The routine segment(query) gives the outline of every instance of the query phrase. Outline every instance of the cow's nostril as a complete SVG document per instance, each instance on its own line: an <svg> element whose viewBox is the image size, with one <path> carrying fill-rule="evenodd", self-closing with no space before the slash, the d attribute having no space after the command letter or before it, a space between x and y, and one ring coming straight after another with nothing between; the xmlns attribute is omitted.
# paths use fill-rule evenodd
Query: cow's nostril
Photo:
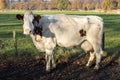
<svg viewBox="0 0 120 80"><path fill-rule="evenodd" d="M27 32L31 31L29 29L25 29L26 33Z"/></svg>
<svg viewBox="0 0 120 80"><path fill-rule="evenodd" d="M24 32L24 34L30 34L31 32L31 30L27 29L25 29Z"/></svg>

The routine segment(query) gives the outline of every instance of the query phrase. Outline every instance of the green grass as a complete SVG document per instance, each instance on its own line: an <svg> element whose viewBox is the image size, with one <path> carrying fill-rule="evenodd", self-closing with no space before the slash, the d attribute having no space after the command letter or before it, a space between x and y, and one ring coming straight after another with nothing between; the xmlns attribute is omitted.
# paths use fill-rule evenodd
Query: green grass
<svg viewBox="0 0 120 80"><path fill-rule="evenodd" d="M22 26L22 22L17 20L15 16L17 13L23 14L23 12L1 12L0 15L0 55L3 56L10 56L8 57L14 56L15 52L14 46L13 35L13 31L16 31L17 33L18 44L17 42L18 50L19 57L20 56L24 57L22 56L34 55L38 55L39 52L37 50L34 46L30 37L28 36L23 35ZM69 11L53 11L49 12L43 11L41 12L33 12L36 14L41 14L39 15L46 14L62 14L79 15L96 15L102 17L104 19L104 23L105 39L105 49L108 53L108 55L115 59L119 59L120 47L120 15L116 14L110 14L94 12L85 12ZM72 53L81 53L82 51L79 47L70 49L62 48L61 47L57 47L56 50L56 56L59 60L62 57L70 56L70 54L73 55ZM66 59L67 61L68 57ZM117 56L114 56L115 55Z"/></svg>

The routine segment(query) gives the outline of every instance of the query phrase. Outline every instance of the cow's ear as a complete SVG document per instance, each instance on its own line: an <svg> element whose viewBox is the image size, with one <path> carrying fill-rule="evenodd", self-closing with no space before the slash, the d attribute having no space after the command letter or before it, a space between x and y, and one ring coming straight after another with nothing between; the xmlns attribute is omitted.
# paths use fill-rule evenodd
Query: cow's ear
<svg viewBox="0 0 120 80"><path fill-rule="evenodd" d="M36 18L35 19L38 21L42 18L40 17L42 16L38 15L34 17Z"/></svg>
<svg viewBox="0 0 120 80"><path fill-rule="evenodd" d="M23 20L23 16L19 14L17 14L16 17L18 20Z"/></svg>

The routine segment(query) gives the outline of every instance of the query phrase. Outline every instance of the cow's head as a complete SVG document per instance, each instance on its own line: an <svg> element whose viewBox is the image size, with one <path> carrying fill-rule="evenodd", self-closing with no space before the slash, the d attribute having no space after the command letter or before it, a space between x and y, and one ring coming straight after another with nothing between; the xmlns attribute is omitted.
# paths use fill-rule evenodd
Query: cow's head
<svg viewBox="0 0 120 80"><path fill-rule="evenodd" d="M22 20L23 22L23 33L26 35L30 35L28 34L34 33L34 29L35 27L39 27L39 21L41 17L40 15L34 16L32 12L30 11L26 11L24 15L25 16L18 14L17 13L16 17L18 20Z"/></svg>

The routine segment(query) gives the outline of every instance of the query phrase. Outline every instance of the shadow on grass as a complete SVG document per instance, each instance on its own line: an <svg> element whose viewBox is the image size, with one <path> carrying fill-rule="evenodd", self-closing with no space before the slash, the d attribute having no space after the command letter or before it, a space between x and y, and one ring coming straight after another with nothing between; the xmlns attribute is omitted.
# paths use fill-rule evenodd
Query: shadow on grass
<svg viewBox="0 0 120 80"><path fill-rule="evenodd" d="M107 52L107 58L113 60L120 60L120 46L117 46L113 48L109 48L105 49Z"/></svg>

